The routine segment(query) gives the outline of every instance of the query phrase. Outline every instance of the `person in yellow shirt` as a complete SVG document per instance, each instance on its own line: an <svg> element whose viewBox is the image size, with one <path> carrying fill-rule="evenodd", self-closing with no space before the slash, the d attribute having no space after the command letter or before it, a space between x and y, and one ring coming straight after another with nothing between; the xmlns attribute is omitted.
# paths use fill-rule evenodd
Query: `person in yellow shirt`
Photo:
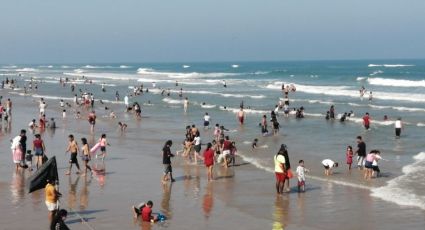
<svg viewBox="0 0 425 230"><path fill-rule="evenodd" d="M58 208L58 200L61 194L57 191L53 181L48 181L46 186L45 189L45 203L49 212L48 219L49 217L49 221L51 221L54 213Z"/></svg>

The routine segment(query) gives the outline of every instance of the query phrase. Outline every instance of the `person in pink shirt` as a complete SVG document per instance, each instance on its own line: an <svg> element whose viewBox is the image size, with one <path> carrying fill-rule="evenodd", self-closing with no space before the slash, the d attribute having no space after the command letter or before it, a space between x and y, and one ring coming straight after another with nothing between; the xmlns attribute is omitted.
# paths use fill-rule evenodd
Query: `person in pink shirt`
<svg viewBox="0 0 425 230"><path fill-rule="evenodd" d="M371 179L373 171L373 167L372 166L373 162L375 159L375 155L377 150L371 150L369 154L368 153L366 157L365 166L366 170L365 171L364 178L368 180L369 179Z"/></svg>

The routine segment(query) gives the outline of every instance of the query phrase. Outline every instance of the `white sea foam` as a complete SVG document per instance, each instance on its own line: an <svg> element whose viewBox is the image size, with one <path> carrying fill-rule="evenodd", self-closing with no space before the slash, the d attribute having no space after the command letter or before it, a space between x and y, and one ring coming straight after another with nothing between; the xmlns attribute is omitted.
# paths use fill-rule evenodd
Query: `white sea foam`
<svg viewBox="0 0 425 230"><path fill-rule="evenodd" d="M53 65L40 65L42 66L38 66L41 68L53 68Z"/></svg>
<svg viewBox="0 0 425 230"><path fill-rule="evenodd" d="M1 66L4 68L9 68L13 69L18 68L16 65L7 65L5 66Z"/></svg>
<svg viewBox="0 0 425 230"><path fill-rule="evenodd" d="M73 71L76 73L82 73L85 71L81 69L74 69ZM65 73L64 73L65 75L67 74ZM68 74L69 74L69 73L68 72Z"/></svg>
<svg viewBox="0 0 425 230"><path fill-rule="evenodd" d="M425 127L425 123L417 123L417 126L420 127Z"/></svg>
<svg viewBox="0 0 425 230"><path fill-rule="evenodd" d="M42 95L34 94L30 96L33 96L31 97L37 98L41 98L55 100L66 100L73 101L73 98L69 97L52 96L50 95Z"/></svg>
<svg viewBox="0 0 425 230"><path fill-rule="evenodd" d="M191 67L188 65L183 65L182 68L186 68L184 69L189 68Z"/></svg>
<svg viewBox="0 0 425 230"><path fill-rule="evenodd" d="M414 163L407 165L402 168L403 175L400 176L388 181L386 186L381 187L372 189L372 196L382 199L386 201L393 202L399 205L406 206L413 206L425 210L425 196L416 194L412 190L411 185L414 184L417 186L425 186L423 178L425 171L425 152L421 152L413 157Z"/></svg>
<svg viewBox="0 0 425 230"><path fill-rule="evenodd" d="M182 100L177 100L169 98L165 98L161 101L163 101L170 104L183 104L184 101Z"/></svg>
<svg viewBox="0 0 425 230"><path fill-rule="evenodd" d="M244 109L244 112L250 114L269 114L270 112L271 111L263 110L248 109ZM220 106L219 108L220 110L229 111L235 113L239 112L240 110L240 108L228 107Z"/></svg>
<svg viewBox="0 0 425 230"><path fill-rule="evenodd" d="M312 94L316 94L336 96L346 96L355 98L359 98L359 94L358 90L354 90L347 86L320 86L304 85L296 84L297 91ZM388 100L404 101L421 102L425 102L425 98L423 94L401 93L384 92L374 91L373 95L375 99ZM275 82L264 87L266 88L278 90L282 90L281 89L282 82Z"/></svg>
<svg viewBox="0 0 425 230"><path fill-rule="evenodd" d="M415 65L405 64L369 64L368 67L385 67L389 68L404 67L411 67Z"/></svg>
<svg viewBox="0 0 425 230"><path fill-rule="evenodd" d="M231 65L232 68L239 68L239 65L235 64Z"/></svg>
<svg viewBox="0 0 425 230"><path fill-rule="evenodd" d="M71 66L66 65L62 65L61 68L66 69L71 68Z"/></svg>
<svg viewBox="0 0 425 230"><path fill-rule="evenodd" d="M115 68L112 66L103 66L89 65L84 65L86 66L82 66L81 68L92 69L98 69L111 68Z"/></svg>
<svg viewBox="0 0 425 230"><path fill-rule="evenodd" d="M215 108L216 106L217 105L209 104L201 104L201 107L203 108L212 109L210 108Z"/></svg>
<svg viewBox="0 0 425 230"><path fill-rule="evenodd" d="M368 77L357 77L356 80L358 81L362 81L366 79Z"/></svg>
<svg viewBox="0 0 425 230"><path fill-rule="evenodd" d="M374 72L368 75L373 76L378 74L382 74L384 72L380 70L376 70L378 71L374 71Z"/></svg>
<svg viewBox="0 0 425 230"><path fill-rule="evenodd" d="M121 65L118 67L122 69L131 68L131 66L124 65Z"/></svg>
<svg viewBox="0 0 425 230"><path fill-rule="evenodd" d="M368 83L372 85L390 86L401 87L425 87L425 80L421 80L417 81L400 79L380 78L368 78Z"/></svg>
<svg viewBox="0 0 425 230"><path fill-rule="evenodd" d="M157 71L151 68L138 68L137 73L141 75L158 76L171 78L178 79L196 78L215 77L221 77L230 76L241 75L238 73L219 73L221 72L205 73L191 72L187 73L179 72L167 72Z"/></svg>
<svg viewBox="0 0 425 230"><path fill-rule="evenodd" d="M20 68L22 69L17 69L14 71L21 72L34 72L39 71L37 69L33 68Z"/></svg>

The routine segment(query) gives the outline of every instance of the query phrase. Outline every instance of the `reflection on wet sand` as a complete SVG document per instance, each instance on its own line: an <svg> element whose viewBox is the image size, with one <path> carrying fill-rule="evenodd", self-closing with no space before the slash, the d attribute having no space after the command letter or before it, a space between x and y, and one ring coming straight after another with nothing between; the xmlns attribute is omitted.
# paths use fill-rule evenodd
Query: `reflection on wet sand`
<svg viewBox="0 0 425 230"><path fill-rule="evenodd" d="M280 196L279 194L276 198L274 207L273 218L273 225L272 229L275 230L283 230L288 222L289 218L289 212L290 214L289 207L289 197L285 196Z"/></svg>
<svg viewBox="0 0 425 230"><path fill-rule="evenodd" d="M205 189L205 193L203 197L203 210L205 218L208 219L212 210L214 201L213 196L213 185L212 183L208 183Z"/></svg>
<svg viewBox="0 0 425 230"><path fill-rule="evenodd" d="M12 198L12 204L18 204L25 196L25 180L24 171L22 170L17 170L13 175L12 180L10 185L10 189Z"/></svg>
<svg viewBox="0 0 425 230"><path fill-rule="evenodd" d="M77 196L76 191L80 177L81 176L77 176L73 181L71 174L68 178L69 187L68 190L68 207L72 209L73 210L75 210L76 200L77 202Z"/></svg>
<svg viewBox="0 0 425 230"><path fill-rule="evenodd" d="M184 167L184 192L185 196L189 196L191 195L188 194L193 193L191 196L193 199L198 199L200 196L200 178L199 171L200 171L198 166L190 165L186 164ZM192 170L193 168L194 172L192 174Z"/></svg>
<svg viewBox="0 0 425 230"><path fill-rule="evenodd" d="M168 219L172 219L172 211L170 206L171 192L173 183L170 184L163 184L163 194L161 204L161 211L167 218Z"/></svg>
<svg viewBox="0 0 425 230"><path fill-rule="evenodd" d="M105 184L106 178L106 167L104 162L96 162L92 164L92 169L93 175L98 182L101 188L103 189Z"/></svg>
<svg viewBox="0 0 425 230"><path fill-rule="evenodd" d="M88 188L91 183L92 178L87 176L84 177L84 182L82 187L80 191L80 210L83 211L87 209L88 208L89 196L89 190Z"/></svg>

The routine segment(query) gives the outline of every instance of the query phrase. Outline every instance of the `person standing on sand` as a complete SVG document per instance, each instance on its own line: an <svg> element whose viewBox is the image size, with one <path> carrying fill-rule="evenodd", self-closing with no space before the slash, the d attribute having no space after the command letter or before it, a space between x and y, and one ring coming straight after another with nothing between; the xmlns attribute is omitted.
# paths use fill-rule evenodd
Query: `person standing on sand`
<svg viewBox="0 0 425 230"><path fill-rule="evenodd" d="M395 132L396 138L400 138L401 132L402 129L404 128L401 120L401 117L399 117L395 122Z"/></svg>
<svg viewBox="0 0 425 230"><path fill-rule="evenodd" d="M69 169L66 175L70 175L72 167L72 164L75 164L78 170L75 174L79 174L80 173L80 169L77 157L79 150L78 144L77 143L74 139L74 137L72 134L68 136L69 140L68 146L65 153L70 152L70 155L71 153L69 164Z"/></svg>
<svg viewBox="0 0 425 230"><path fill-rule="evenodd" d="M370 128L370 120L371 120L368 112L366 112L362 119L363 119L363 124L366 130L369 130Z"/></svg>
<svg viewBox="0 0 425 230"><path fill-rule="evenodd" d="M172 141L170 140L168 140L165 144L162 150L163 152L163 156L164 174L162 180L163 184L164 183L168 180L168 174L169 176L169 180L170 178L171 182L175 182L175 179L173 178L172 171L171 161L171 157L174 157L174 154L171 153L171 149L170 149L172 145Z"/></svg>
<svg viewBox="0 0 425 230"><path fill-rule="evenodd" d="M283 155L286 148L285 148L283 144L280 149L276 155L274 157L275 172L276 182L276 188L277 194L283 194L284 185L286 176L285 157Z"/></svg>
<svg viewBox="0 0 425 230"><path fill-rule="evenodd" d="M357 166L360 170L364 166L364 162L366 155L366 145L363 141L361 136L357 136L357 143L358 143L356 152L357 156Z"/></svg>
<svg viewBox="0 0 425 230"><path fill-rule="evenodd" d="M281 147L282 152L283 150L283 155L285 158L285 164L286 174L285 183L284 187L286 187L286 191L289 192L290 190L290 180L293 176L291 169L291 168L288 151L287 150L287 146L283 144Z"/></svg>
<svg viewBox="0 0 425 230"><path fill-rule="evenodd" d="M35 138L33 142L33 149L36 159L36 167L37 171L38 169L42 164L42 158L45 153L45 146L43 141L41 138L40 134L35 134Z"/></svg>
<svg viewBox="0 0 425 230"><path fill-rule="evenodd" d="M208 182L213 181L213 174L214 156L214 151L212 148L212 144L208 142L206 150L204 152L204 163L206 167L207 171L207 174Z"/></svg>
<svg viewBox="0 0 425 230"><path fill-rule="evenodd" d="M22 148L20 143L21 135L19 135L17 136L11 140L11 149L12 153L13 161L16 167L16 171L18 171L19 167L21 167L21 163L23 160L22 156L23 156L22 152Z"/></svg>
<svg viewBox="0 0 425 230"><path fill-rule="evenodd" d="M52 221L54 212L59 208L58 200L61 195L57 190L53 181L48 180L45 189L45 203L49 212L48 217L48 218L50 222Z"/></svg>
<svg viewBox="0 0 425 230"><path fill-rule="evenodd" d="M349 168L349 171L351 171L353 159L353 155L354 155L353 151L352 146L348 146L347 148L346 155L346 162Z"/></svg>
<svg viewBox="0 0 425 230"><path fill-rule="evenodd" d="M95 111L93 110L89 113L88 118L88 119L90 126L91 133L92 132L94 132L95 122L96 124L96 118Z"/></svg>
<svg viewBox="0 0 425 230"><path fill-rule="evenodd" d="M88 147L87 139L85 138L81 138L82 144L83 145L81 151L82 149L82 160L84 161L85 169L84 174L82 174L82 176L86 176L87 174L87 170L88 170L93 174L92 170L88 163L91 159L89 145Z"/></svg>
<svg viewBox="0 0 425 230"><path fill-rule="evenodd" d="M244 123L245 117L245 113L243 109L243 106L241 106L239 111L237 113L237 118L239 122L240 125L243 125Z"/></svg>
<svg viewBox="0 0 425 230"><path fill-rule="evenodd" d="M187 97L184 99L184 104L183 102L184 108L184 112L186 113L188 109L189 103L189 101Z"/></svg>

